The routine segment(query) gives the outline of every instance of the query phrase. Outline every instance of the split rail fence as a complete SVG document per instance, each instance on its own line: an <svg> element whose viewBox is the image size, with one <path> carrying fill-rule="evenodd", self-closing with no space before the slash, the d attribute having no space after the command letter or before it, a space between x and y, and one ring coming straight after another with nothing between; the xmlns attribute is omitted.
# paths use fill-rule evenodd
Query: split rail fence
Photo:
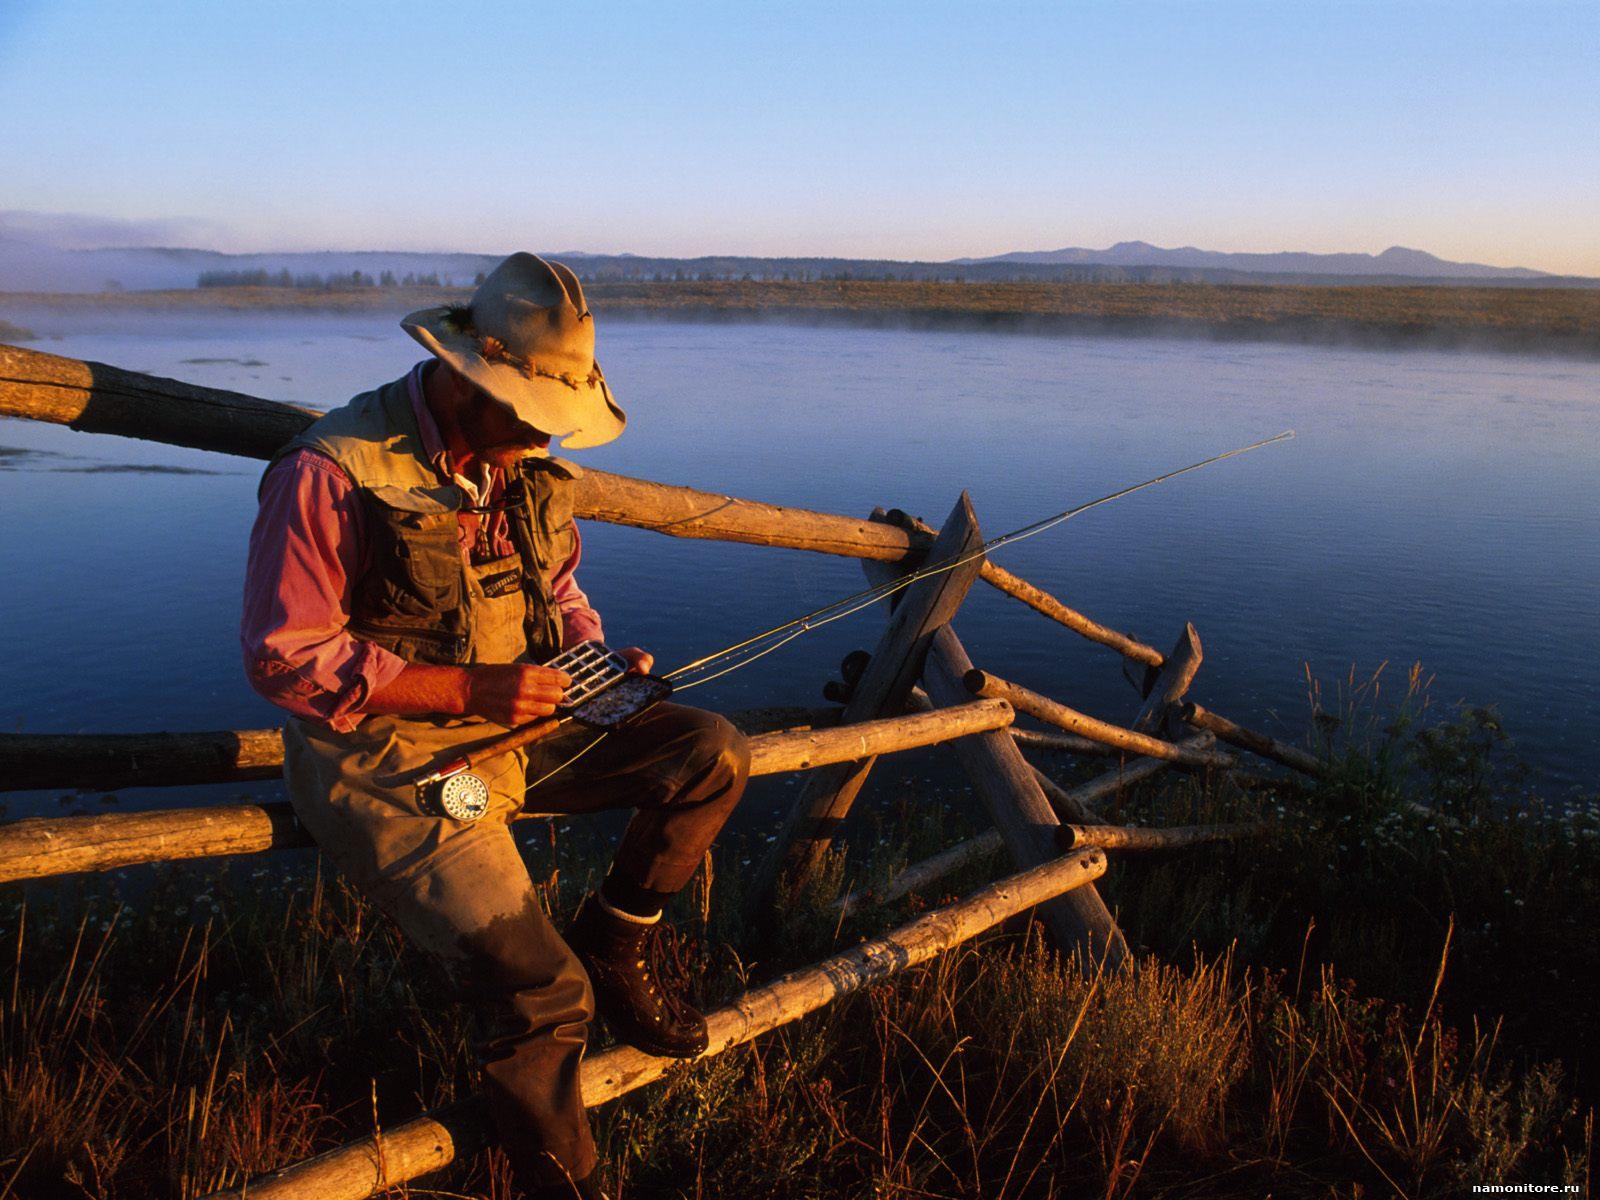
<svg viewBox="0 0 1600 1200"><path fill-rule="evenodd" d="M590 469L577 484L575 515L676 536L792 548L861 559L872 583L943 562L958 566L919 578L899 594L873 651L850 654L824 692L842 709L756 711L740 721L752 734L752 774L808 773L759 877L765 894L800 886L818 868L880 755L938 744L951 745L995 828L904 870L875 891L856 891L838 901L841 914L886 903L1003 849L1017 872L862 945L749 991L710 1015L710 1057L824 1006L840 996L957 946L1015 914L1034 909L1059 944L1113 970L1130 959L1125 939L1093 883L1106 871L1106 852L1179 848L1259 833L1253 824L1154 829L1108 825L1096 806L1123 788L1163 770L1234 770L1237 761L1219 742L1314 776L1324 771L1322 760L1186 700L1203 657L1198 633L1186 624L1169 655L1082 614L1043 590L981 557L960 562L985 540L965 492L938 531L895 510L860 518L764 503ZM264 460L320 414L309 409L0 344L0 414ZM0 883L190 859L246 855L311 844L285 801L20 820L0 825ZM281 775L284 748L277 729L100 735L0 734L0 791L181 785L271 779ZM978 579L1142 669L1142 705L1128 726L1113 724L974 667L950 622ZM473 1098L216 1195L278 1200L358 1200L435 1170L486 1145L488 1121ZM657 1079L673 1062L617 1046L586 1059L582 1092L596 1106ZM1064 790L1022 755L1025 747L1108 757L1117 764L1087 784ZM1018 713L1051 727L1047 732L1016 727Z"/></svg>

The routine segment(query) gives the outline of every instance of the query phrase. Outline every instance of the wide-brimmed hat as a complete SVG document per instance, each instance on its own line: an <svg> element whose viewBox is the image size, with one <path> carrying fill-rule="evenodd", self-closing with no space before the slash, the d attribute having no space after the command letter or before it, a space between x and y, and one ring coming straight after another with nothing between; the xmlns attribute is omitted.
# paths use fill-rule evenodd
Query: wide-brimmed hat
<svg viewBox="0 0 1600 1200"><path fill-rule="evenodd" d="M595 355L594 322L575 274L567 266L519 251L499 264L476 290L469 305L429 308L403 317L402 327L429 351L488 393L514 410L519 419L561 440L564 449L596 447L620 435L627 417L613 399Z"/></svg>

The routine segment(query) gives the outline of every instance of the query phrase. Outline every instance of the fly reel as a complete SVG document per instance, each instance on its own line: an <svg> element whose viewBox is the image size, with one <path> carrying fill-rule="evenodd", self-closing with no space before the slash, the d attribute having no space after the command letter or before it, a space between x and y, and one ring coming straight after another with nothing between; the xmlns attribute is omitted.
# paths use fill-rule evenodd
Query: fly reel
<svg viewBox="0 0 1600 1200"><path fill-rule="evenodd" d="M491 795L488 783L462 765L457 768L420 782L420 790L426 805L440 815L465 823L477 821L487 813L490 806Z"/></svg>

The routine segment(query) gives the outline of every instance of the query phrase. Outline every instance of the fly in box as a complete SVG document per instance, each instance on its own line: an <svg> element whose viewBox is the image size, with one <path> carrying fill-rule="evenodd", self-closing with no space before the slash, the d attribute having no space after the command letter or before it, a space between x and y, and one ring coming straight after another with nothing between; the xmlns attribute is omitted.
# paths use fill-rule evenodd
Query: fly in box
<svg viewBox="0 0 1600 1200"><path fill-rule="evenodd" d="M547 662L546 666L562 670L571 680L557 712L591 728L609 730L619 728L672 694L672 684L659 676L630 672L627 660L598 640L588 640L570 648Z"/></svg>

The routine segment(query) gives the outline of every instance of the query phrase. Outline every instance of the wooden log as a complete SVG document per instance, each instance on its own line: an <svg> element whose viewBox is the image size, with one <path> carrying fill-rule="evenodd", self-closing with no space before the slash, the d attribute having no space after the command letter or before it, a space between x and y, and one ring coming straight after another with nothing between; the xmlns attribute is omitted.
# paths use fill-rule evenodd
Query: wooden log
<svg viewBox="0 0 1600 1200"><path fill-rule="evenodd" d="M956 743L957 753L1016 864L1025 869L1047 861L1054 855L1055 827L1061 824L1015 743L1002 732L979 734ZM1084 887L1044 907L1041 915L1062 949L1083 948L1091 960L1117 967L1130 959L1126 942L1096 889ZM924 669L924 686L935 704L953 705L962 702L967 694L963 679L973 667L954 631L947 624L935 635Z"/></svg>
<svg viewBox="0 0 1600 1200"><path fill-rule="evenodd" d="M1074 735L1013 727L1010 734L1019 746L1028 748L1063 752L1081 756L1106 757L1118 754L1117 750L1102 743Z"/></svg>
<svg viewBox="0 0 1600 1200"><path fill-rule="evenodd" d="M1153 828L1107 825L1063 825L1060 830L1060 844L1063 848L1074 849L1093 847L1109 850L1159 850L1183 848L1201 844L1261 836L1270 827L1264 822Z"/></svg>
<svg viewBox="0 0 1600 1200"><path fill-rule="evenodd" d="M1118 751L1099 742L1069 734L1022 729L1012 726L1008 732L1017 744L1024 747L1069 753L1080 756L1105 757L1116 755ZM919 686L913 688L908 703L908 710L927 711L934 707L925 690ZM869 569L869 578L873 578L881 568L873 567Z"/></svg>
<svg viewBox="0 0 1600 1200"><path fill-rule="evenodd" d="M949 622L975 580L982 559L971 557L982 545L981 530L967 494L963 491L926 559L927 566L956 563L962 564L918 580L901 592L878 644L855 684L841 720L841 726L904 710L935 631ZM774 844L757 875L756 895L768 895L780 881L789 888L800 884L814 872L850 810L873 765L871 758L811 775L790 810Z"/></svg>
<svg viewBox="0 0 1600 1200"><path fill-rule="evenodd" d="M1213 753L1186 750L1173 743L1115 725L1087 715L1033 691L974 668L968 672L963 684L971 694L1008 699L1017 711L1033 716L1067 731L1137 755L1159 758L1192 767L1223 766L1232 764Z"/></svg>
<svg viewBox="0 0 1600 1200"><path fill-rule="evenodd" d="M768 775L864 760L883 754L937 744L981 732L1007 728L1014 718L1013 709L1005 702L985 701L926 712L837 725L833 727L806 731L788 731L751 738L751 775Z"/></svg>
<svg viewBox="0 0 1600 1200"><path fill-rule="evenodd" d="M1193 726L1214 733L1219 739L1312 776L1321 778L1326 772L1325 765L1314 755L1261 733L1247 729L1195 703L1185 703L1181 711L1182 719Z"/></svg>
<svg viewBox="0 0 1600 1200"><path fill-rule="evenodd" d="M22 417L67 425L76 430L117 435L261 459L268 458L320 415L312 410L237 393L0 344L0 415Z"/></svg>
<svg viewBox="0 0 1600 1200"><path fill-rule="evenodd" d="M0 734L0 792L45 789L111 790L150 786L163 787L275 779L281 776L283 760L281 729L254 730L124 734ZM837 725L839 710L831 708L769 707L734 711L725 715L746 734L809 730Z"/></svg>
<svg viewBox="0 0 1600 1200"><path fill-rule="evenodd" d="M54 422L87 432L106 433L265 460L320 414L301 407L12 346L0 345L0 415ZM671 536L786 547L891 562L920 557L932 535L830 513L777 505L589 469L577 483L574 510L578 517L648 529ZM1076 632L1148 665L1160 665L1160 653L1087 617L1011 573L984 562L980 578Z"/></svg>
<svg viewBox="0 0 1600 1200"><path fill-rule="evenodd" d="M1087 639L1112 649L1131 661L1158 668L1164 663L1160 652L1153 647L1107 626L1071 608L1052 595L1001 567L986 562L982 577L985 582Z"/></svg>
<svg viewBox="0 0 1600 1200"><path fill-rule="evenodd" d="M104 871L137 864L256 853L311 845L309 837L296 824L288 802L261 803L68 817L30 818L0 825L0 883L89 871ZM983 702L834 728L790 731L751 737L752 775L767 775L849 761L862 757L918 747L1008 726L1014 714L1004 702Z"/></svg>
<svg viewBox="0 0 1600 1200"><path fill-rule="evenodd" d="M1029 767L1039 785L1062 819L1080 821L1093 821L1097 819L1092 811L1077 804L1073 797L1063 789L1043 771L1030 762ZM936 709L923 689L915 687L908 699L908 707L918 711L926 712L943 711Z"/></svg>
<svg viewBox="0 0 1600 1200"><path fill-rule="evenodd" d="M1131 661L1158 668L1163 664L1163 657L1157 649L1100 623L1068 606L1055 597L1002 567L986 560L980 577L992 586L1087 639L1115 650ZM886 516L888 520L922 538L929 538L933 532L926 523L899 510L891 510Z"/></svg>
<svg viewBox="0 0 1600 1200"><path fill-rule="evenodd" d="M1182 701L1200 667L1203 655L1199 637L1192 623L1187 623L1165 663L1151 671L1151 685L1147 690L1145 701L1131 726L1137 732L1166 734L1173 709Z"/></svg>
<svg viewBox="0 0 1600 1200"><path fill-rule="evenodd" d="M0 883L90 871L104 871L137 864L245 854L309 845L311 840L297 824L287 801L185 809L48 818L29 818L0 825Z"/></svg>
<svg viewBox="0 0 1600 1200"><path fill-rule="evenodd" d="M1265 832L1268 825L1259 823L1144 829L1099 823L1091 826L1065 824L1059 827L1058 842L1064 848L1096 847L1116 850L1173 849L1210 842L1256 836ZM919 862L912 864L879 886L853 891L835 903L834 910L845 916L870 906L884 905L932 884L965 866L983 860L1004 848L998 830L989 830ZM1098 779L1077 789L1088 803L1104 796L1103 782ZM1167 764L1148 759L1140 761L1156 771Z"/></svg>
<svg viewBox="0 0 1600 1200"><path fill-rule="evenodd" d="M212 732L80 735L0 734L0 791L65 788L84 789L112 789L150 784L174 786L220 782L257 781L281 776L283 756L281 729Z"/></svg>
<svg viewBox="0 0 1600 1200"><path fill-rule="evenodd" d="M707 1015L710 1045L700 1058L713 1057L968 941L1005 920L1053 898L1082 888L1104 873L1107 861L1099 850L1069 854L987 886L960 901L928 913L888 933L747 992L734 1003ZM207 1200L361 1200L439 1169L488 1139L487 1115L479 1104L465 1103L394 1126L376 1138L363 1139L249 1182L246 1187L212 1194ZM656 1080L679 1064L620 1045L586 1058L582 1067L582 1091L587 1107L598 1106Z"/></svg>

